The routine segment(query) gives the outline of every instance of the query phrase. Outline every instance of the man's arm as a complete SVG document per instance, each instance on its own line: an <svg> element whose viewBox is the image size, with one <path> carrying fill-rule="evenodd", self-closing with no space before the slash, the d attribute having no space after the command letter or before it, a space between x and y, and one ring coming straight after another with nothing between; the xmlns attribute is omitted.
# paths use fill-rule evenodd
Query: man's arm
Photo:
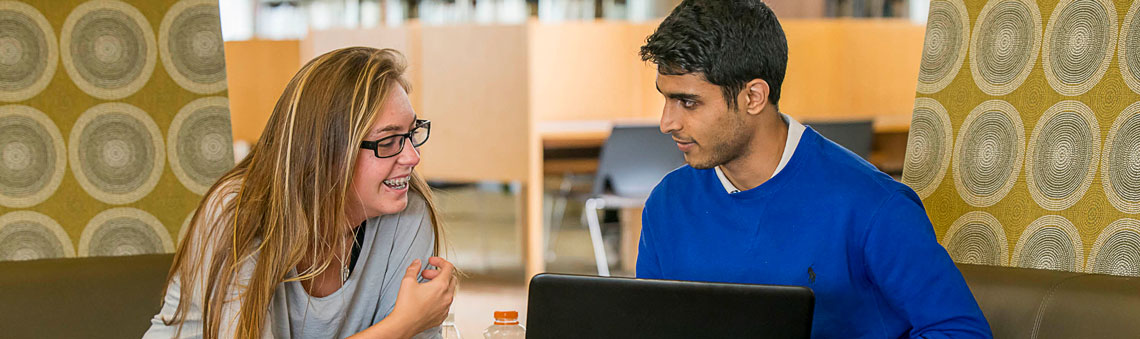
<svg viewBox="0 0 1140 339"><path fill-rule="evenodd" d="M649 214L651 210L648 204L643 210L642 221L642 228L639 242L636 266L636 277L648 279L661 279L662 277L660 266L655 250L654 242L651 235L651 231L653 227L653 221Z"/></svg>
<svg viewBox="0 0 1140 339"><path fill-rule="evenodd" d="M910 332L911 338L992 338L991 330L964 279L944 248L937 242L932 226L918 198L912 191L904 190L894 194L877 211L868 228L864 247L865 263L869 278L895 310L903 314L913 327Z"/></svg>

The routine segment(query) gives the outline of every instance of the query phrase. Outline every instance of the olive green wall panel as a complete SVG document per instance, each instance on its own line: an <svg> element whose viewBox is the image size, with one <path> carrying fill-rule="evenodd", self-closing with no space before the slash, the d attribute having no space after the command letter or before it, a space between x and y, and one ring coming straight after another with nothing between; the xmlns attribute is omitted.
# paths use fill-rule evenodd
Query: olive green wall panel
<svg viewBox="0 0 1140 339"><path fill-rule="evenodd" d="M233 166L233 158L223 50L217 2L209 0L90 0L46 0L38 1L0 1L0 260L23 260L60 257L118 255L173 252L180 230L204 193L217 177Z"/></svg>
<svg viewBox="0 0 1140 339"><path fill-rule="evenodd" d="M1140 92L1140 2L1104 0L1033 1L1029 0L934 0L931 6L902 181L919 193L941 241L956 262L1140 276Z"/></svg>

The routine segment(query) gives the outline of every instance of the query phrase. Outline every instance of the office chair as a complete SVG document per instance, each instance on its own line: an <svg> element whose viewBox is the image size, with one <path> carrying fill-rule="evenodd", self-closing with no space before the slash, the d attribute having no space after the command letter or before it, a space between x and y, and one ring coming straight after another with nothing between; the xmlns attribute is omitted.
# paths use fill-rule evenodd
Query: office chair
<svg viewBox="0 0 1140 339"><path fill-rule="evenodd" d="M653 189L665 175L684 164L683 154L679 151L670 135L661 133L657 125L627 125L615 126L600 152L598 168L590 198L586 200L583 213L588 225L599 275L604 276L610 275L606 254L603 243L598 210L614 208L629 208L642 207Z"/></svg>

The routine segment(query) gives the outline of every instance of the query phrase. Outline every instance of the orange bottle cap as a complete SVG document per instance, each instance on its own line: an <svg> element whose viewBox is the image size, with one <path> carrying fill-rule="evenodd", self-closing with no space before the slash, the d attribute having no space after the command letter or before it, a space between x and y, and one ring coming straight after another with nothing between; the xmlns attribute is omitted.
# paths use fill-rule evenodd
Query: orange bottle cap
<svg viewBox="0 0 1140 339"><path fill-rule="evenodd" d="M507 319L514 320L518 318L518 312L516 311L495 311L494 314L494 318L497 319Z"/></svg>

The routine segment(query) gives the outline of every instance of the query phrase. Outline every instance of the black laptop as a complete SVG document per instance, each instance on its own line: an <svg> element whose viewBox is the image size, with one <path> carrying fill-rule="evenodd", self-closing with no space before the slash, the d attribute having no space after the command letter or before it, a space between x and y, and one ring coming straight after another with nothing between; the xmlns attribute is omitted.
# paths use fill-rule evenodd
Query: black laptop
<svg viewBox="0 0 1140 339"><path fill-rule="evenodd" d="M813 292L808 287L694 282L551 274L539 274L530 281L526 330L528 338L780 338L810 338L814 299Z"/></svg>

